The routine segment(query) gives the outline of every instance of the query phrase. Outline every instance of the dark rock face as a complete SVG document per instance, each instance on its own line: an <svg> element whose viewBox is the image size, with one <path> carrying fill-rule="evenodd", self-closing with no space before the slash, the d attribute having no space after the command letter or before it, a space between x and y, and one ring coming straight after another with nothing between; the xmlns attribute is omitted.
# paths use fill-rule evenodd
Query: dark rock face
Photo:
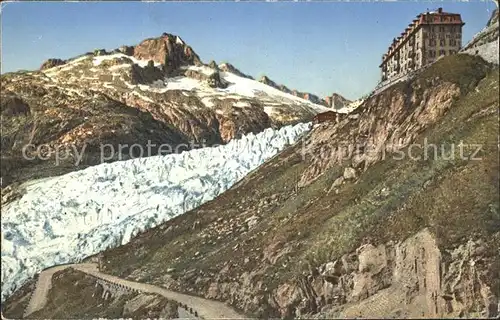
<svg viewBox="0 0 500 320"><path fill-rule="evenodd" d="M221 89L227 88L228 84L228 83L221 78L219 73L217 71L210 76L207 82L210 87L215 88L223 88Z"/></svg>
<svg viewBox="0 0 500 320"><path fill-rule="evenodd" d="M143 68L135 64L132 66L130 74L130 80L132 84L147 84L164 78L164 71L154 66L153 60L150 60L147 66Z"/></svg>
<svg viewBox="0 0 500 320"><path fill-rule="evenodd" d="M109 53L104 49L96 49L96 51L95 49L93 53L94 55L95 56L99 56L106 55Z"/></svg>
<svg viewBox="0 0 500 320"><path fill-rule="evenodd" d="M215 61L213 60L211 60L209 64L207 65L211 68L218 71L219 69L219 68Z"/></svg>
<svg viewBox="0 0 500 320"><path fill-rule="evenodd" d="M305 93L301 96L305 99L314 103L319 104L324 104L324 101L321 99L316 95L309 93Z"/></svg>
<svg viewBox="0 0 500 320"><path fill-rule="evenodd" d="M191 47L185 44L180 38L180 37L164 33L160 38L146 39L134 48L134 57L143 60L152 60L165 66L166 71L170 72L177 69L182 66L196 65L201 64L201 60Z"/></svg>
<svg viewBox="0 0 500 320"><path fill-rule="evenodd" d="M499 19L499 12L498 8L494 10L491 17L490 18L487 24L488 27L496 23L498 23Z"/></svg>
<svg viewBox="0 0 500 320"><path fill-rule="evenodd" d="M223 78L221 78L220 74L218 71L214 71L212 74L208 75L198 71L194 70L188 70L183 74L187 77L195 79L206 82L208 86L212 87L213 88L223 88L221 89L227 88L228 84Z"/></svg>
<svg viewBox="0 0 500 320"><path fill-rule="evenodd" d="M41 65L40 70L43 70L55 67L56 66L62 65L66 63L66 61L61 59L53 58L54 59L49 59L47 60Z"/></svg>
<svg viewBox="0 0 500 320"><path fill-rule="evenodd" d="M132 46L122 46L116 50L119 50L117 51L126 55L133 56L134 54L134 47Z"/></svg>
<svg viewBox="0 0 500 320"><path fill-rule="evenodd" d="M259 79L259 83L260 82L267 85L275 88L279 90L280 88L281 87L272 80L266 76L264 75ZM282 86L285 88L289 91L286 87Z"/></svg>

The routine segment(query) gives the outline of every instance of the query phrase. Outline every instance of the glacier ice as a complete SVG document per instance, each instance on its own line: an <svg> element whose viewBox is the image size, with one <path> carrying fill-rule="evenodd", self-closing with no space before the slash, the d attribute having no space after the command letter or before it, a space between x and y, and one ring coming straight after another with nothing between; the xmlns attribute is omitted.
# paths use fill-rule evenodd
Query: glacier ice
<svg viewBox="0 0 500 320"><path fill-rule="evenodd" d="M106 249L124 244L137 234L198 206L214 198L229 188L251 171L289 145L297 141L299 137L310 129L312 125L303 123L274 130L269 128L258 134L249 134L222 146L198 149L166 156L156 156L102 164L63 175L26 184L26 194L3 207L1 220L2 236L2 301L13 291L38 272L50 266L75 262Z"/></svg>

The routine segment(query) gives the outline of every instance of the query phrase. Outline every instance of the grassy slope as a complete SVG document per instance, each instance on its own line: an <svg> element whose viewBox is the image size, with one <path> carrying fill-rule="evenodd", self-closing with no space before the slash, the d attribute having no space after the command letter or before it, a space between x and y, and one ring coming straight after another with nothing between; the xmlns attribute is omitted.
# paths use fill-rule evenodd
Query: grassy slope
<svg viewBox="0 0 500 320"><path fill-rule="evenodd" d="M296 188L297 182L308 163L300 156L301 144L289 148L254 172L230 190L201 207L140 235L127 245L105 252L105 270L114 274L132 277L149 283L164 284L168 268L171 277L183 284L173 288L201 295L205 293L211 281L238 283L239 276L246 272L252 273L252 285L262 283L262 287L251 292L260 308L245 307L247 313L276 315L275 310L266 310L267 294L281 283L298 276L308 269L352 251L365 241L380 242L391 240L402 240L427 226L435 233L441 248L452 248L468 237L480 237L488 241L491 255L500 245L500 220L498 194L498 68L484 76L484 65L475 58L457 56L441 60L421 75L420 80L439 78L459 85L463 94L442 119L417 137L417 141L449 145L451 143L482 144L481 161L445 160L440 155L436 159L416 161L407 159L398 161L389 158L374 165L361 175L355 183L350 182L341 186L338 193L329 192L332 183L342 172L343 168L335 167L328 169L313 183L301 189ZM499 275L492 272L490 282L500 291ZM258 216L256 225L249 228L245 220L253 215ZM405 84L400 84L389 90L410 90ZM237 306L237 298L223 297ZM423 155L423 150L415 149L413 155Z"/></svg>
<svg viewBox="0 0 500 320"><path fill-rule="evenodd" d="M443 144L448 151L451 143L482 144L481 161L458 160L458 149L455 150L456 160L446 160L440 155L435 159L423 161L387 159L376 164L363 174L357 182L342 185L338 194L328 191L333 181L341 173L341 168L329 168L318 180L297 192L294 185L306 164L300 157L300 146L289 148L229 191L198 209L185 214L141 235L128 244L105 253L107 269L116 274L129 275L136 269L143 271L133 275L146 281L159 283L167 268L175 268L171 277L183 281L182 290L204 293L209 282L194 283L196 276L230 282L246 271L264 271L252 281L264 280L266 293L286 280L295 277L308 268L333 259L353 250L365 241L380 242L391 240L402 240L427 226L435 233L442 248L454 247L468 237L481 237L489 242L491 251L500 245L500 220L498 194L498 69L492 71L475 87L484 74L476 74L475 62L448 59L425 71L421 78L440 77L459 85L464 93L438 124L429 128L417 138L417 144L427 138L428 143ZM244 219L257 213L260 221L253 229L246 231ZM283 253L274 263L267 263L265 258ZM222 276L218 272L229 264L231 268ZM413 155L423 155L423 149L413 150ZM384 188L390 191L388 195L383 195ZM496 289L500 289L497 279Z"/></svg>

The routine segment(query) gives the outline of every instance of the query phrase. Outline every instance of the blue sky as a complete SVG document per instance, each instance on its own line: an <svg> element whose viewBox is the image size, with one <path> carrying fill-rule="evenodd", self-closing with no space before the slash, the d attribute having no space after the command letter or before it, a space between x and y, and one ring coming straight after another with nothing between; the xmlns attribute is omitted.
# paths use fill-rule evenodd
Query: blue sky
<svg viewBox="0 0 500 320"><path fill-rule="evenodd" d="M449 2L399 1L392 2L141 2L15 2L2 4L2 73L23 69L36 69L48 58L69 58L98 48L113 49L125 44L129 45L136 44L145 38L159 36L164 32L180 35L200 56L207 63L211 60L231 62L242 71L255 77L265 74L277 82L299 90L311 92L323 96L336 92L352 99L369 92L379 80L379 65L381 57L394 37L398 35L418 13L441 6L445 11L461 13L464 21L464 43L470 40L474 34L482 29L496 6L492 1Z"/></svg>

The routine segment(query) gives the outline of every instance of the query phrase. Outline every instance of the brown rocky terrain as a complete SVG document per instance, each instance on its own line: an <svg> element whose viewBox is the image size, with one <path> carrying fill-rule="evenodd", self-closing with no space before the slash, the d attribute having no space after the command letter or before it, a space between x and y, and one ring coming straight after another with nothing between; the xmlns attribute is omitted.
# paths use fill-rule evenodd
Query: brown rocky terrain
<svg viewBox="0 0 500 320"><path fill-rule="evenodd" d="M288 149L218 198L139 236L126 245L104 253L104 269L117 275L227 302L249 315L261 317L277 316L286 317L311 316L388 317L493 317L498 315L500 258L500 223L498 195L498 70L477 57L458 55L444 58L409 82L397 85L368 100L356 114L343 117L339 123L323 123L300 143ZM332 151L334 146L360 145L360 151L345 154L341 162ZM435 144L444 151L426 159L430 149L413 147L409 144ZM461 151L450 146L461 142L467 146ZM476 153L474 146L480 144L482 148ZM414 158L402 157L396 150Z"/></svg>
<svg viewBox="0 0 500 320"><path fill-rule="evenodd" d="M203 64L193 49L177 36L165 33L161 37L147 39L135 46L123 46L111 52L100 49L68 60L50 59L43 64L40 70L5 74L1 76L2 88L0 93L2 163L1 170L2 186L33 179L57 175L101 163L101 147L108 144L107 150L123 148L112 155L106 154L107 162L139 156L138 149L130 148L134 144L140 145L146 152L148 141L152 144L150 155L158 154L158 145L167 144L173 149L180 144L212 145L225 143L250 132L257 133L268 127L278 127L303 121L309 121L322 107L305 100L275 92L268 86L257 87L250 93L246 88L260 84L245 76L230 64L208 66Z"/></svg>
<svg viewBox="0 0 500 320"><path fill-rule="evenodd" d="M269 161L219 197L138 236L126 245L103 252L102 271L118 276L228 303L246 315L260 317L334 317L495 317L499 315L500 287L500 241L498 135L499 69L478 57L457 55L443 58L414 78L369 98L354 114L343 115L336 121L322 123L300 142ZM360 146L350 152L348 147L339 159L339 146Z"/></svg>

